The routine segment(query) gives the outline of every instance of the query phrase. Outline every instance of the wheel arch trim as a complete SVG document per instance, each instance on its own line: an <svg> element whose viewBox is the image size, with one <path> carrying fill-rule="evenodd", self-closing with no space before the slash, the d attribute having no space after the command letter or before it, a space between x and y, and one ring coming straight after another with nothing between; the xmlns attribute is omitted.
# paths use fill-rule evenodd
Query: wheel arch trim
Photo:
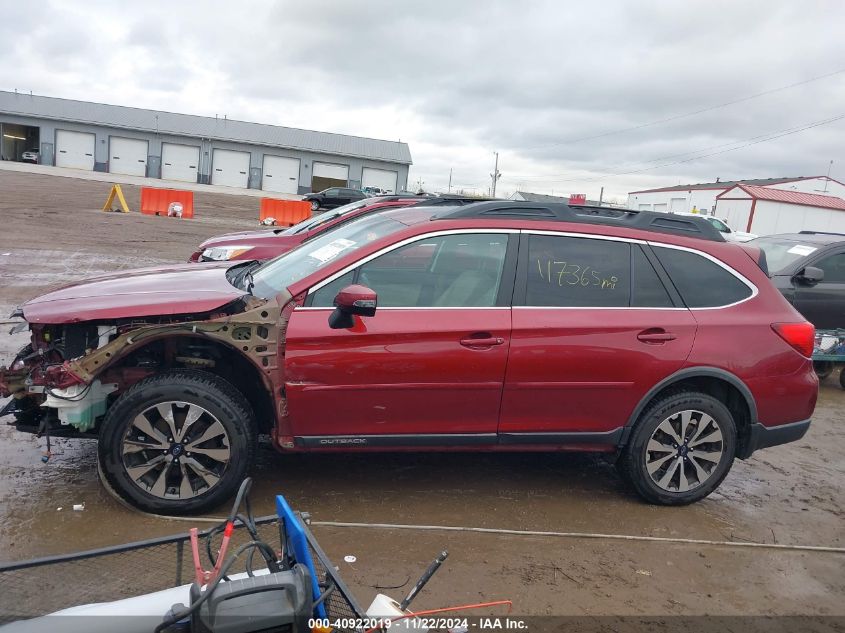
<svg viewBox="0 0 845 633"><path fill-rule="evenodd" d="M758 420L757 404L750 390L741 379L732 373L720 368L707 366L696 366L681 369L668 376L651 388L639 402L630 415L624 427L622 436L619 443L619 448L624 447L627 443L634 425L642 414L649 402L661 391L675 384L690 378L715 378L724 381L737 389L743 397L749 409L749 425L757 424Z"/></svg>

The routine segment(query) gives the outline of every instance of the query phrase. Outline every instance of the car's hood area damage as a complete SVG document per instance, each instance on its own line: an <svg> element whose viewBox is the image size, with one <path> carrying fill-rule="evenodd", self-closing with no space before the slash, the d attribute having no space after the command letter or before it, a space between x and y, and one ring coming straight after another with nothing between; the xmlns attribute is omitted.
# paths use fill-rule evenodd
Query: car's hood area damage
<svg viewBox="0 0 845 633"><path fill-rule="evenodd" d="M22 307L24 318L32 324L56 324L183 314L209 313L247 294L229 283L226 273L231 264L225 263L200 266L185 264L174 265L166 268L150 268L116 272L59 288L28 301Z"/></svg>
<svg viewBox="0 0 845 633"><path fill-rule="evenodd" d="M55 289L24 304L21 311L32 333L30 344L23 348L8 368L0 366L0 397L14 395L18 412L26 407L55 412L53 419L40 412L31 416L40 421L37 432L50 427L62 430L69 424L83 432L92 429L110 393L121 392L162 367L204 369L222 366L224 371L233 359L240 359L259 373L254 382L269 390L279 368L277 356L292 302L286 291L271 300L256 297L241 287L251 264L235 267L225 263L198 266L189 264L117 272ZM245 371L245 364L236 371Z"/></svg>

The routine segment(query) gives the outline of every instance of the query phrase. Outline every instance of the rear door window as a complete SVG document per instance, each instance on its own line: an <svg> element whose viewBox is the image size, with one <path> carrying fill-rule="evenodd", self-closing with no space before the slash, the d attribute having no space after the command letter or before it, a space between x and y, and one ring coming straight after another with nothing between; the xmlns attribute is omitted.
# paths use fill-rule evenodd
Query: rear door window
<svg viewBox="0 0 845 633"><path fill-rule="evenodd" d="M691 308L703 308L728 306L747 299L753 294L753 290L735 274L724 267L701 255L693 252L671 248L654 246L654 251L687 306Z"/></svg>
<svg viewBox="0 0 845 633"><path fill-rule="evenodd" d="M525 306L565 307L628 307L630 303L631 279L631 244L624 242L585 238L535 234L529 234L528 239L528 255Z"/></svg>

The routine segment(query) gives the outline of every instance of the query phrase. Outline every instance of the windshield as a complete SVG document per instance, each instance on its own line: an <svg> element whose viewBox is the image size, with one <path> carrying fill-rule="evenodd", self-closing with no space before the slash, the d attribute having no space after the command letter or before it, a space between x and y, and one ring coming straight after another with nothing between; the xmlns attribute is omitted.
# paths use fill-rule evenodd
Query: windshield
<svg viewBox="0 0 845 633"><path fill-rule="evenodd" d="M753 240L748 244L756 246L765 252L768 269L772 274L777 274L816 251L818 247L810 244L774 237L766 237Z"/></svg>
<svg viewBox="0 0 845 633"><path fill-rule="evenodd" d="M373 198L358 201L345 205L306 219L279 233L281 235L294 235L309 231L322 225L346 213L350 212L368 205L373 204Z"/></svg>
<svg viewBox="0 0 845 633"><path fill-rule="evenodd" d="M722 221L716 218L710 217L708 219L713 226L719 231L725 233L730 233L731 229Z"/></svg>
<svg viewBox="0 0 845 633"><path fill-rule="evenodd" d="M263 298L271 298L287 287L326 266L338 257L349 253L373 241L406 227L406 225L380 214L372 214L353 221L345 225L329 231L266 263L253 272L252 279L254 283L253 294Z"/></svg>

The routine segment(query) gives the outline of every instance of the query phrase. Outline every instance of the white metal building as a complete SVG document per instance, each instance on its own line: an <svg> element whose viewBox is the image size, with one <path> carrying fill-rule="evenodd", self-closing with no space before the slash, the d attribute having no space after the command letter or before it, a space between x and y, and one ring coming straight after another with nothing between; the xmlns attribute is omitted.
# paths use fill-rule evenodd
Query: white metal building
<svg viewBox="0 0 845 633"><path fill-rule="evenodd" d="M768 187L739 184L718 195L715 210L718 217L726 219L729 225L743 231L764 235L783 233L793 233L805 230L823 232L845 233L845 199L833 196L784 190Z"/></svg>
<svg viewBox="0 0 845 633"><path fill-rule="evenodd" d="M699 212L713 215L716 206L717 197L737 185L759 186L787 191L791 191L840 197L845 197L845 184L824 176L808 177L776 178L689 184L631 192L628 196L628 208L639 210L648 210L670 212ZM730 225L736 230L745 230L743 226Z"/></svg>
<svg viewBox="0 0 845 633"><path fill-rule="evenodd" d="M570 198L566 196L567 197L521 191L516 191L508 198L512 200L542 203L568 203ZM618 207L618 205L604 201L591 200L587 199L585 205L592 206Z"/></svg>
<svg viewBox="0 0 845 633"><path fill-rule="evenodd" d="M411 156L407 143L238 121L222 117L205 117L0 91L0 160L20 160L23 152L33 150L39 151L39 163L61 167L149 177L172 181L211 184L290 194L300 194L335 186L358 188L373 186L391 192L406 189Z"/></svg>

